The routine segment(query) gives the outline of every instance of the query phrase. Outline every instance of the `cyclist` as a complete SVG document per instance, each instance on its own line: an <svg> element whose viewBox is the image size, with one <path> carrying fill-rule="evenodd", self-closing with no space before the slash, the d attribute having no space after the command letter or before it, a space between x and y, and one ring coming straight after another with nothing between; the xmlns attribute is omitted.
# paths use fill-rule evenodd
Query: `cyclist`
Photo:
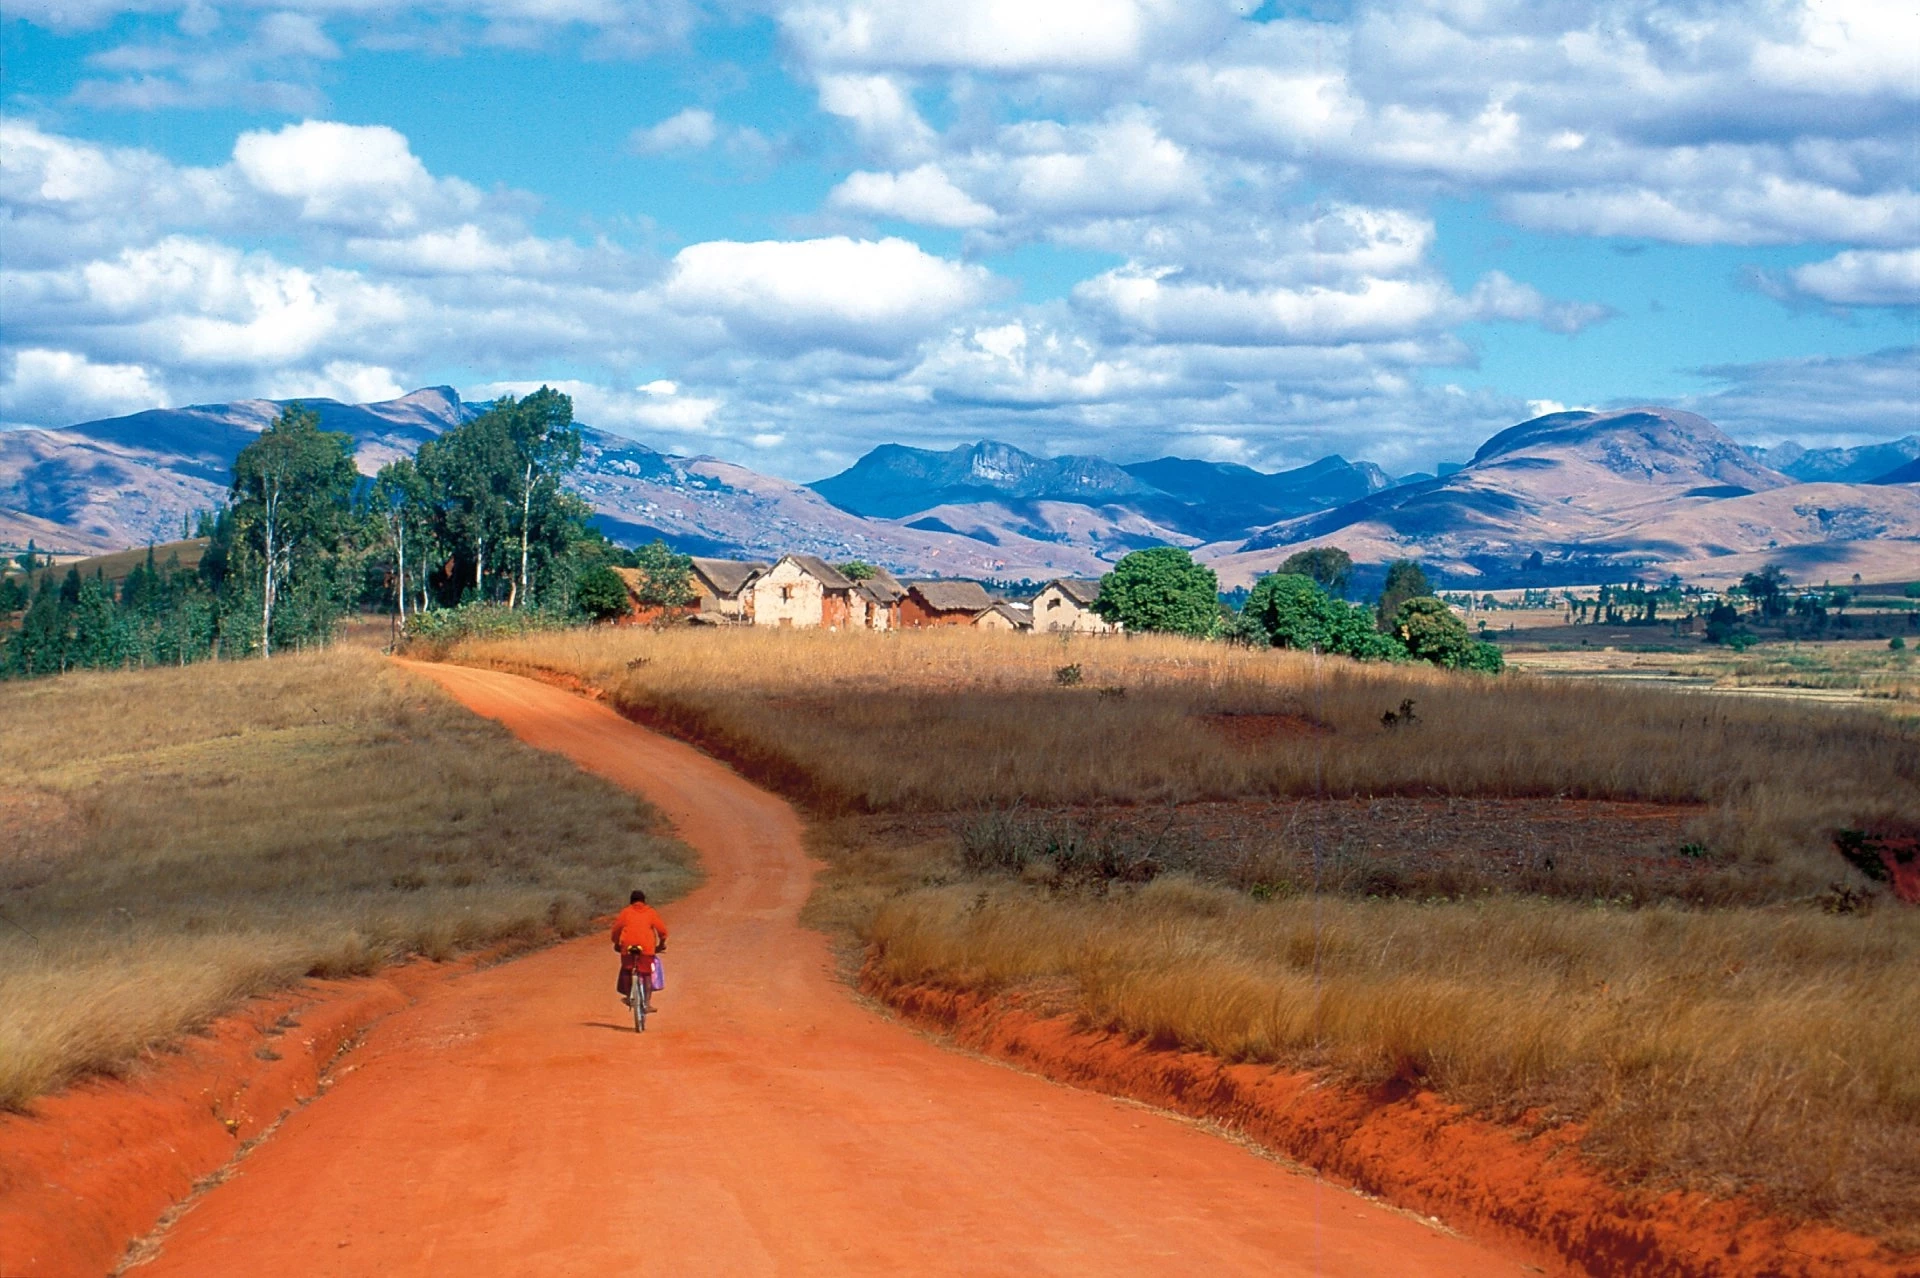
<svg viewBox="0 0 1920 1278"><path fill-rule="evenodd" d="M610 932L612 944L621 957L621 969L615 986L623 999L627 997L637 975L640 982L639 996L647 1010L651 1012L651 977L655 953L664 951L669 930L662 916L648 904L644 890L634 889L630 895L630 903L615 919Z"/></svg>

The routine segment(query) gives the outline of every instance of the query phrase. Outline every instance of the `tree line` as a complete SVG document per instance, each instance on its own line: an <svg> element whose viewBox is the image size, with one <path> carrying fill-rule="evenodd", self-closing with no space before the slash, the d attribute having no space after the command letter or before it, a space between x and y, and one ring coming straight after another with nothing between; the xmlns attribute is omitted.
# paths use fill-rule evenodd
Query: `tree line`
<svg viewBox="0 0 1920 1278"><path fill-rule="evenodd" d="M523 399L503 396L480 414L423 445L415 457L390 462L369 482L355 467L351 436L322 430L317 413L291 403L236 458L225 505L201 517L196 532L209 543L196 568L149 557L120 583L70 568L63 578L50 569L0 583L0 614L25 609L18 630L0 637L0 675L16 678L71 670L258 656L325 643L353 607L393 607L403 619L476 602L563 619L588 615L589 603L604 608L612 566L633 559L591 528L591 508L561 485L581 457L570 397L544 386Z"/></svg>
<svg viewBox="0 0 1920 1278"><path fill-rule="evenodd" d="M1162 632L1219 638L1251 645L1328 653L1362 660L1425 661L1438 666L1495 673L1504 668L1504 657L1495 645L1473 638L1463 621L1437 596L1417 562L1402 560L1389 565L1382 591L1372 607L1346 601L1353 565L1350 555L1335 547L1314 548L1291 555L1276 572L1258 578L1238 610L1221 603L1216 574L1179 547L1157 547L1128 554L1103 578L1094 609L1103 617L1134 632Z"/></svg>

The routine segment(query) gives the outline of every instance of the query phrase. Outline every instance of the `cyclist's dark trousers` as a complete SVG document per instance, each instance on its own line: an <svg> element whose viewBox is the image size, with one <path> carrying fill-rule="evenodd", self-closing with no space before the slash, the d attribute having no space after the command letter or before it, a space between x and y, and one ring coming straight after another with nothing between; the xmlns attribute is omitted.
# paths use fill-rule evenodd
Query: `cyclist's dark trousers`
<svg viewBox="0 0 1920 1278"><path fill-rule="evenodd" d="M652 961L651 957L622 954L621 968L616 983L617 992L625 998L631 990L636 971L646 971L650 973Z"/></svg>

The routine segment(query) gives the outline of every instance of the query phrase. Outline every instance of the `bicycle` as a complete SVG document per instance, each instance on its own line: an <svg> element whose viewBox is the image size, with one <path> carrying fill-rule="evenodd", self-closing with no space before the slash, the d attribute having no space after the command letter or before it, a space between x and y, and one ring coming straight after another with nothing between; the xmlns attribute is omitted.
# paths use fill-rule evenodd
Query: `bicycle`
<svg viewBox="0 0 1920 1278"><path fill-rule="evenodd" d="M636 946L627 949L632 977L625 1001L629 1004L633 1014L635 1033L644 1033L647 1016L651 1010L650 1003L656 959L649 957Z"/></svg>

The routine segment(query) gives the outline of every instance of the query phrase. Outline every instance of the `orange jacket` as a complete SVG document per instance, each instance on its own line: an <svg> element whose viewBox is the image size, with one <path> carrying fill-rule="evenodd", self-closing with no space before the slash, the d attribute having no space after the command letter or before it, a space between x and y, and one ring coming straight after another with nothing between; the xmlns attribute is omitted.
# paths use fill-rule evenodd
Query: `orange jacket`
<svg viewBox="0 0 1920 1278"><path fill-rule="evenodd" d="M664 939L668 934L668 928L662 916L645 902L635 902L626 907L615 919L610 934L615 949L623 953L630 947L637 947L650 959L656 952L655 934Z"/></svg>

